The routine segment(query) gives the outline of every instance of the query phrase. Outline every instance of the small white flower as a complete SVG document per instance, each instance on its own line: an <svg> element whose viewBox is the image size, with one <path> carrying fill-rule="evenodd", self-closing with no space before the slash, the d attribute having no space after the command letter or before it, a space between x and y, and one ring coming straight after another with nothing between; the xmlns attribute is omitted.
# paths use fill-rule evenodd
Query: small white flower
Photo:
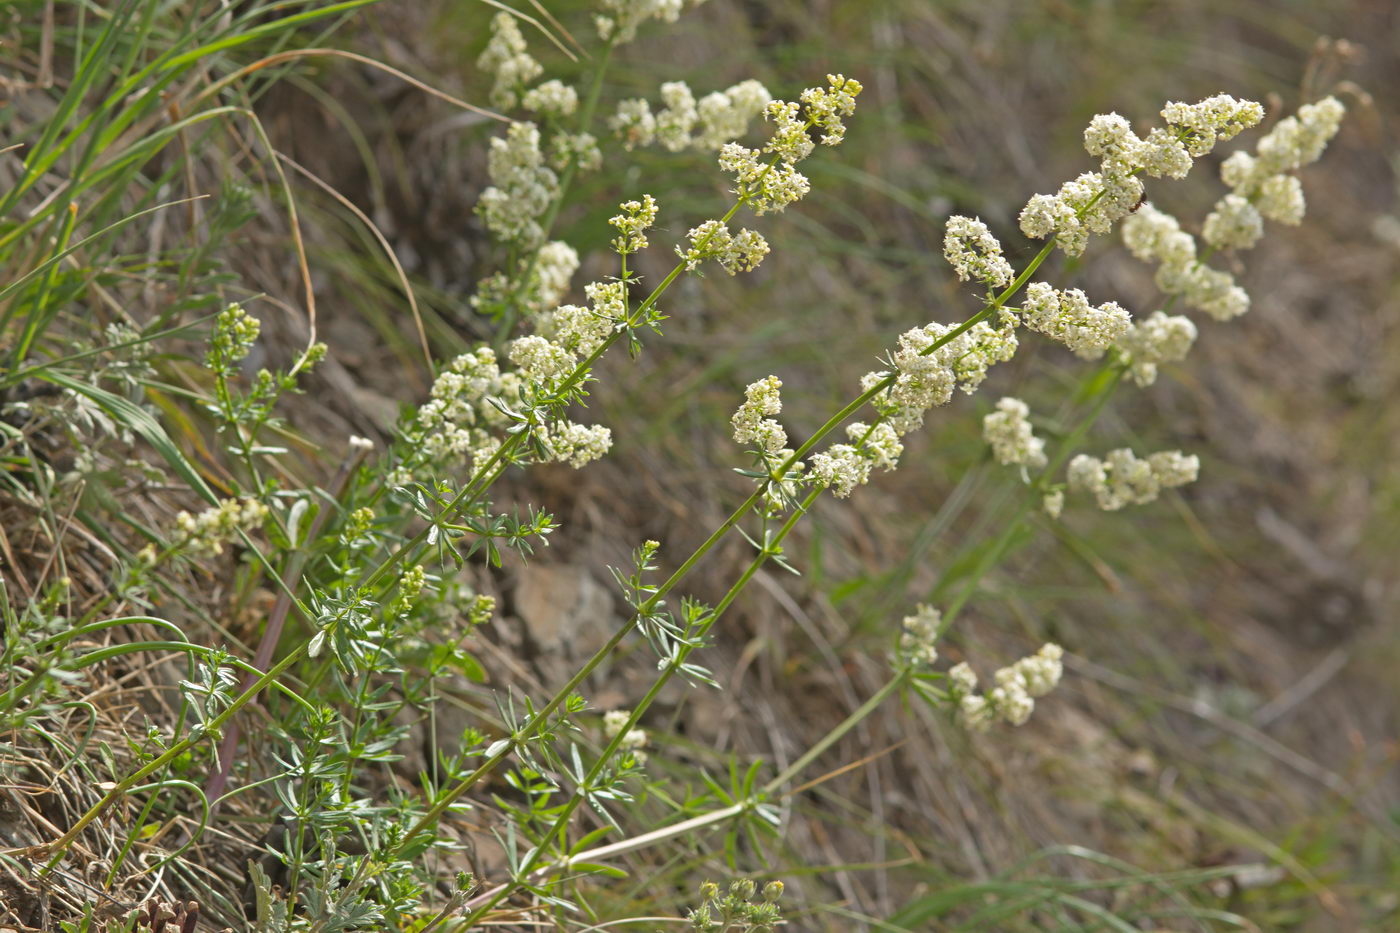
<svg viewBox="0 0 1400 933"><path fill-rule="evenodd" d="M1258 209L1246 198L1234 193L1224 196L1206 218L1202 231L1203 238L1217 249L1251 249L1263 235L1263 219Z"/></svg>
<svg viewBox="0 0 1400 933"><path fill-rule="evenodd" d="M478 68L494 76L494 85L490 95L491 104L502 109L509 109L516 106L521 88L541 74L543 69L539 62L528 54L525 40L513 16L501 11L493 19L491 25L491 39L477 61Z"/></svg>
<svg viewBox="0 0 1400 933"><path fill-rule="evenodd" d="M695 99L688 85L682 81L662 83L661 96L666 107L655 116L656 138L660 145L669 151L677 152L690 146L692 129L699 119Z"/></svg>
<svg viewBox="0 0 1400 933"><path fill-rule="evenodd" d="M948 676L950 684L957 693L968 694L975 690L978 684L978 677L971 667L965 662L960 662L948 671Z"/></svg>
<svg viewBox="0 0 1400 933"><path fill-rule="evenodd" d="M499 137L492 139L488 162L488 174L493 184L481 194L477 209L489 229L502 240L539 241L543 232L538 222L558 192L558 176L545 164L540 148L540 134L535 124L527 122L512 123L504 139Z"/></svg>
<svg viewBox="0 0 1400 933"><path fill-rule="evenodd" d="M612 438L610 428L598 425L587 426L565 421L548 428L539 428L539 433L552 453L551 459L555 462L567 463L576 470L605 455L611 448Z"/></svg>
<svg viewBox="0 0 1400 933"><path fill-rule="evenodd" d="M657 202L650 194L645 194L641 202L634 200L621 204L621 213L610 218L609 223L617 229L620 235L612 241L612 248L620 254L627 255L647 248L649 244L645 231L655 224L658 212Z"/></svg>
<svg viewBox="0 0 1400 933"><path fill-rule="evenodd" d="M761 113L771 98L771 94L760 82L750 79L734 85L722 92L714 92L701 99L697 106L700 130L691 142L696 149L715 150L743 135L753 119Z"/></svg>
<svg viewBox="0 0 1400 933"><path fill-rule="evenodd" d="M1028 286L1022 306L1023 321L1029 328L1061 342L1078 355L1094 358L1113 345L1128 329L1131 319L1127 311L1114 302L1107 302L1097 307L1092 306L1083 292L1077 289L1058 291L1046 283L1036 282Z"/></svg>
<svg viewBox="0 0 1400 933"><path fill-rule="evenodd" d="M846 431L849 439L854 443L858 443L865 454L870 457L875 467L887 471L895 469L904 448L894 427L887 422L881 422L872 428L863 423L857 422L847 426Z"/></svg>
<svg viewBox="0 0 1400 933"><path fill-rule="evenodd" d="M625 149L630 150L653 143L656 133L656 118L652 113L648 102L643 98L621 100L619 103L616 112L608 121L610 127L621 137Z"/></svg>
<svg viewBox="0 0 1400 933"><path fill-rule="evenodd" d="M991 448L997 461L1004 465L1018 464L1032 470L1043 469L1047 463L1043 439L1034 436L1029 419L1029 407L1020 399L1005 397L998 401L995 411L985 416L983 420L983 438Z"/></svg>
<svg viewBox="0 0 1400 933"><path fill-rule="evenodd" d="M839 498L848 497L856 486L867 483L874 461L864 456L853 445L835 444L827 451L812 456L808 474L819 485L832 488L834 495Z"/></svg>
<svg viewBox="0 0 1400 933"><path fill-rule="evenodd" d="M1295 226L1300 223L1305 213L1306 203L1301 183L1296 176L1287 174L1277 174L1269 177L1260 184L1256 197L1256 206L1262 215L1277 222Z"/></svg>
<svg viewBox="0 0 1400 933"><path fill-rule="evenodd" d="M982 221L957 215L949 218L945 228L944 255L961 281L974 279L990 287L1006 288L1014 279L1014 270L1002 254L1002 246Z"/></svg>
<svg viewBox="0 0 1400 933"><path fill-rule="evenodd" d="M746 400L735 413L731 421L734 431L734 439L740 443L752 443L771 457L787 446L787 434L778 421L763 416L780 414L782 407L780 392L782 382L775 376L771 375L749 385L746 389Z"/></svg>
<svg viewBox="0 0 1400 933"><path fill-rule="evenodd" d="M1092 493L1101 509L1114 511L1131 504L1143 504L1155 500L1162 489L1179 486L1196 480L1199 469L1199 459L1193 455L1184 455L1179 451L1165 451L1154 454L1145 459L1138 459L1130 449L1123 448L1108 452L1104 461L1081 453L1070 462L1067 474L1070 490Z"/></svg>
<svg viewBox="0 0 1400 933"><path fill-rule="evenodd" d="M576 90L556 78L539 85L525 93L521 102L523 108L547 117L562 118L572 116L578 109L578 95Z"/></svg>
<svg viewBox="0 0 1400 933"><path fill-rule="evenodd" d="M571 374L577 362L573 354L566 349L537 334L533 334L514 339L508 346L508 358L528 381L545 386L552 386L562 382Z"/></svg>
<svg viewBox="0 0 1400 933"><path fill-rule="evenodd" d="M1154 383L1161 363L1178 362L1184 359L1193 345L1198 333L1196 326L1190 319L1180 315L1168 315L1159 310L1152 313L1148 318L1134 321L1117 344L1124 361L1130 364L1133 377L1137 384L1144 387Z"/></svg>
<svg viewBox="0 0 1400 933"><path fill-rule="evenodd" d="M1186 133L1185 143L1191 155L1198 158L1210 152L1216 142L1231 139L1244 129L1254 126L1262 120L1264 113L1262 106L1254 101L1241 101L1222 93L1194 104L1171 102L1162 109L1161 115L1168 124Z"/></svg>
<svg viewBox="0 0 1400 933"><path fill-rule="evenodd" d="M930 666L936 661L938 656L935 643L939 634L942 616L938 610L926 604L919 604L914 614L904 618L899 646L899 652L906 662L918 666Z"/></svg>

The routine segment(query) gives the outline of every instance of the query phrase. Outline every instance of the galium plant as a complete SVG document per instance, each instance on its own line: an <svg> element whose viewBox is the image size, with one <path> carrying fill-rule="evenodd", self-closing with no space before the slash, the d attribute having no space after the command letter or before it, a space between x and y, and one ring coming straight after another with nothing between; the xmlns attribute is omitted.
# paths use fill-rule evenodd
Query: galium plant
<svg viewBox="0 0 1400 933"><path fill-rule="evenodd" d="M1262 106L1221 94L1196 103L1169 102L1144 136L1116 113L1094 117L1083 139L1099 167L1025 203L1018 226L1043 247L1019 268L982 219L954 215L944 225L944 259L976 292L976 308L959 323L918 322L897 336L848 403L812 432L788 432L778 376L754 374L728 425L752 490L694 551L661 576L662 545L648 540L614 574L629 614L561 684L497 691L458 735L439 736L435 723L449 678L487 679L473 639L497 608L460 570L476 558L492 566L530 557L560 526L535 507L497 509L491 492L510 471L558 462L580 469L608 454L616 426L577 422L602 359L620 343L633 356L664 336L662 302L678 279L717 267L730 275L753 272L772 250L763 232L739 224L796 206L812 189L802 163L844 140L863 85L840 74L784 100L751 79L697 98L684 82L663 83L657 111L643 98L619 101L603 135L596 124L612 50L683 11L681 0L601 0L594 19L600 44L583 87L546 77L513 13L498 12L479 60L492 107L524 115L489 140L488 176L476 211L499 251L500 270L483 278L469 304L496 324L499 337L435 363L428 397L406 412L387 446L355 438L331 483L298 482L288 448L266 438L287 433L277 408L331 351L312 339L283 372L245 369L261 331L253 302L204 297L212 325L194 389L223 462L218 494L186 462L150 410L158 379L145 349L105 363L107 348L52 360L18 369L41 340L28 320L9 371L56 384L64 404L92 413L83 430L133 446L135 431L202 500L119 554L123 585L78 614L64 607L63 587L7 616L6 675L0 713L10 724L54 716L68 683L95 666L143 651L184 657L175 727L152 725L147 742L64 829L6 854L51 879L114 808L141 804L121 848L123 857L196 795L206 815L255 794L275 806L263 858L247 874L261 929L464 929L530 915L572 917L620 856L723 828L730 858L782 827L782 796L826 751L888 701L916 697L974 734L1026 723L1063 678L1065 650L1053 642L999 668L979 690L980 657L946 664L938 644L1038 507L1052 522L1081 500L1113 512L1198 479L1199 458L1172 449L1140 456L1123 447L1097 457L1086 448L1091 430L1125 377L1144 389L1188 355L1200 331L1175 302L1224 322L1249 310L1249 298L1228 273L1207 265L1215 252L1255 247L1266 220L1300 223L1304 204L1297 170L1317 159L1340 125L1342 104L1328 97L1275 124L1252 155L1239 150L1222 164L1227 193L1202 224L1205 247L1147 199L1146 179L1184 179L1198 159L1263 120ZM644 718L674 678L711 690L723 680L704 665L720 621L769 562L796 572L783 544L824 494L843 500L900 463L907 438L959 392L970 395L1028 339L1050 339L1098 367L1084 379L1077 425L1049 441L1024 400L1003 397L981 421L990 456L1025 487L1009 523L984 549L963 589L943 606L920 605L889 633L889 678L854 713L775 775L761 761L704 779L706 791L674 805L676 817L639 832L628 815L644 800L671 802ZM710 152L733 199L711 215L662 223L664 200L644 191L623 192L610 224L613 273L574 289L581 255L553 231L577 175L599 169L603 150L649 147ZM263 579L276 595L254 656L194 644L155 612L173 574L192 572L236 548L244 580ZM1085 255L1117 225L1134 256L1155 263L1164 306L1142 313L1044 278L1051 254ZM782 883L742 881L723 895L708 881L687 921L696 930L770 930L781 921ZM656 657L649 684L622 709L595 711L585 694L598 670L630 649L637 636ZM693 569L734 534L752 546L750 560L713 605L684 593ZM475 878L457 870L463 824L494 835L504 863ZM242 751L253 711L277 702L273 762L250 763ZM417 721L431 724L427 765L408 783L393 777ZM85 636L123 626L151 626L180 636L85 650ZM41 146L4 208L13 211L58 159ZM637 258L660 240L671 270L654 282L639 277ZM131 328L108 333L108 347L146 347ZM7 402L7 416L55 417L22 400ZM40 263L25 287L59 268L62 247ZM110 613L118 600L141 614ZM761 116L761 140L745 139Z"/></svg>

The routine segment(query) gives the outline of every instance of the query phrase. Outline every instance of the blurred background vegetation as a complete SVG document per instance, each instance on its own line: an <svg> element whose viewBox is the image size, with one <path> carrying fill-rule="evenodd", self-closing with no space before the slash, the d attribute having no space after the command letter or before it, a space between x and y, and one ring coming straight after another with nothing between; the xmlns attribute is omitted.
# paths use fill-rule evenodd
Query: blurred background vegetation
<svg viewBox="0 0 1400 933"><path fill-rule="evenodd" d="M507 499L542 504L565 523L535 563L475 571L477 585L500 596L504 615L482 634L492 687L557 685L609 632L621 613L606 573L647 537L678 562L747 494L726 425L745 384L772 372L783 378L788 428L803 437L843 403L900 332L931 320L959 322L976 308L941 260L942 222L950 212L982 217L1018 264L1036 253L1014 226L1025 199L1087 169L1079 133L1095 112L1151 123L1163 102L1226 93L1263 101L1272 119L1329 92L1350 108L1340 137L1303 179L1310 212L1302 228L1275 228L1237 273L1254 309L1230 324L1204 323L1196 350L1148 392L1125 392L1091 438L1090 449L1179 447L1202 456L1202 480L1143 509L1111 515L1072 506L1063 523L1040 523L984 581L942 650L950 658L1018 658L1049 638L1071 651L1065 682L1025 727L975 738L925 710L892 705L829 751L818 772L869 761L796 793L782 842L766 854L741 849L739 870L787 881L794 929L1090 929L1033 925L1080 898L1140 928L1257 930L1400 929L1400 631L1400 274L1394 123L1400 79L1400 9L1391 0L938 0L713 0L621 50L606 78L602 107L683 79L700 95L753 76L782 98L839 71L866 83L846 144L809 162L814 193L796 208L758 222L775 251L754 275L685 280L663 304L671 319L638 359L606 358L586 418L613 427L615 454L581 472L549 467L510 479ZM843 502L825 501L787 548L804 577L763 573L724 622L710 660L724 691L673 690L652 712L656 768L682 785L730 758L788 763L880 686L897 621L918 601L944 602L968 575L1012 507L1016 480L983 453L979 419L1002 393L1029 399L1051 435L1082 371L1061 348L1030 339L975 398L959 398L910 439L902 467ZM502 261L472 209L485 184L485 144L500 124L463 112L378 69L335 58L303 58L247 80L242 93L271 145L357 206L385 237L411 277L436 357L498 335L468 304L476 283ZM307 482L325 482L351 433L386 439L401 406L421 401L431 380L398 282L364 223L301 173L290 176L329 359L284 409ZM307 341L302 285L279 187L249 123L232 120L191 149L169 149L137 169L222 197L230 229L197 289L256 295L268 354L290 357ZM346 48L484 106L490 81L474 68L495 4L440 0L386 0L220 56L218 74L287 46ZM585 257L576 283L611 274L606 220L618 201L652 192L663 207L653 242L665 245L720 209L726 192L710 156L611 149L563 210L559 234ZM41 55L73 11L20 1L0 11L5 53L3 142L29 140L65 76ZM630 879L589 900L600 918L681 913L697 882L724 873L722 842L700 838L636 857ZM1149 270L1110 239L1049 277L1144 315L1160 304ZM1153 186L1154 204L1197 223L1220 193L1212 158L1185 183ZM114 265L109 286L135 321L181 320L168 282L144 289ZM230 637L254 639L255 613L230 610L231 579L205 582L184 595ZM614 666L586 690L595 707L628 706L653 662L640 656ZM695 595L716 598L749 555L737 540L702 567ZM547 75L573 80L589 68L526 30ZM564 29L592 48L587 5L542 0ZM175 219L124 234L122 250L144 255ZM5 573L12 596L44 562L7 554ZM172 434L194 450L201 443L174 398L164 402ZM501 862L485 838L468 840L471 867L488 878ZM35 516L10 503L5 531L20 550ZM463 684L455 709L468 722L485 688ZM225 840L200 844L186 859L229 858ZM172 35L195 4L164 3ZM670 266L663 250L639 271L653 281ZM636 827L666 808L645 800Z"/></svg>

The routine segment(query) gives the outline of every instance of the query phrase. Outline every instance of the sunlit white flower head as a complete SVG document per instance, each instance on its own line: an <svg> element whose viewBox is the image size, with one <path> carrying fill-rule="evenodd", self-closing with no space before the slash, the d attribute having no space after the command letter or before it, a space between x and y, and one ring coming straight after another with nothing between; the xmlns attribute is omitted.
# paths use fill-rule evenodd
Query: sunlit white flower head
<svg viewBox="0 0 1400 933"><path fill-rule="evenodd" d="M529 55L525 41L514 16L501 11L493 19L491 25L491 38L476 63L480 69L495 77L490 99L493 105L502 109L509 109L515 106L523 87L542 73L543 69L539 62Z"/></svg>
<svg viewBox="0 0 1400 933"><path fill-rule="evenodd" d="M760 160L761 153L736 143L728 143L721 148L719 160L720 168L734 176L736 195L753 209L756 214L780 211L807 194L810 189L810 181L789 163L781 161L771 165Z"/></svg>
<svg viewBox="0 0 1400 933"><path fill-rule="evenodd" d="M746 228L733 235L724 223L718 220L709 220L690 230L688 234L690 246L684 249L677 247L676 252L685 262L687 270L694 270L706 259L715 259L731 276L741 271L751 271L759 265L770 249L766 239L757 232Z"/></svg>
<svg viewBox="0 0 1400 933"><path fill-rule="evenodd" d="M1315 103L1302 106L1296 115L1282 119L1260 141L1255 154L1242 151L1234 153L1221 165L1221 179L1233 189L1233 196L1246 199L1265 217L1286 224L1299 224L1306 209L1301 184L1292 172L1318 159L1338 130L1345 110L1337 99L1330 97Z"/></svg>
<svg viewBox="0 0 1400 933"><path fill-rule="evenodd" d="M1179 451L1156 452L1145 459L1138 459L1129 448L1111 450L1103 460L1084 454L1077 455L1068 466L1068 478L1070 490L1092 493L1101 509L1114 511L1131 504L1143 504L1155 500L1162 489L1175 487L1194 481L1199 473L1199 459L1193 455L1184 455Z"/></svg>
<svg viewBox="0 0 1400 933"><path fill-rule="evenodd" d="M803 104L773 100L766 105L764 114L774 127L768 142L758 151L733 142L725 144L720 151L719 166L735 178L735 193L757 214L778 211L804 196L811 189L807 177L796 170L795 165L812 152L814 146L807 132L809 126L819 126L827 131L821 141L829 146L839 143L844 133L842 118L853 112L855 96L862 90L859 82L839 75L828 75L830 86L825 89L809 89L802 94Z"/></svg>
<svg viewBox="0 0 1400 933"><path fill-rule="evenodd" d="M649 243L645 232L656 222L658 210L656 201L650 194L646 194L641 201L632 200L621 204L621 213L610 218L609 223L619 231L619 236L612 241L612 248L620 254L627 255L647 248Z"/></svg>
<svg viewBox="0 0 1400 933"><path fill-rule="evenodd" d="M1059 519L1063 510L1065 496L1063 489L1054 489L1045 493L1042 499L1042 509L1047 516L1052 519Z"/></svg>
<svg viewBox="0 0 1400 933"><path fill-rule="evenodd" d="M1088 358L1095 358L1109 348L1127 331L1131 318L1127 311L1114 302L1107 302L1097 307L1092 306L1083 292L1077 289L1058 291L1046 283L1036 282L1028 285L1022 305L1022 317L1027 327L1064 344L1075 353Z"/></svg>
<svg viewBox="0 0 1400 933"><path fill-rule="evenodd" d="M576 361L573 354L566 349L537 334L529 334L511 341L508 347L509 360L526 380L544 386L553 386L562 382L572 373Z"/></svg>
<svg viewBox="0 0 1400 933"><path fill-rule="evenodd" d="M701 150L714 151L744 135L753 119L765 110L772 96L759 81L747 80L722 91L713 92L696 101L689 87L683 82L672 82L662 86L663 109L654 113L647 100L638 98L621 101L608 123L627 149L659 143L670 151L678 151L688 147Z"/></svg>
<svg viewBox="0 0 1400 933"><path fill-rule="evenodd" d="M955 693L964 694L970 693L975 690L978 685L978 677L974 670L965 662L960 662L948 670L948 678L950 687Z"/></svg>
<svg viewBox="0 0 1400 933"><path fill-rule="evenodd" d="M787 435L782 426L775 420L763 416L780 414L782 407L780 392L782 382L775 376L771 375L749 385L746 389L746 399L733 416L734 439L740 443L753 443L761 451L771 456L786 447Z"/></svg>
<svg viewBox="0 0 1400 933"><path fill-rule="evenodd" d="M845 129L843 118L851 116L856 108L855 99L863 89L860 82L840 75L827 75L828 88L809 88L803 91L800 98L808 120L825 131L821 143L829 146L839 144L844 137Z"/></svg>
<svg viewBox="0 0 1400 933"><path fill-rule="evenodd" d="M1229 140L1243 130L1258 124L1264 115L1263 107L1256 102L1237 100L1229 95L1221 94L1193 104L1170 102L1162 109L1161 114L1166 123L1185 134L1184 142L1191 156L1198 158L1212 151L1217 141Z"/></svg>
<svg viewBox="0 0 1400 933"><path fill-rule="evenodd" d="M1150 203L1145 203L1131 216L1124 221L1122 229L1123 241L1133 255L1140 260L1176 266L1186 266L1195 262L1197 254L1194 238L1182 230L1176 218L1158 210Z"/></svg>
<svg viewBox="0 0 1400 933"><path fill-rule="evenodd" d="M567 421L563 421L554 425L537 429L539 437L550 451L553 462L567 463L576 470L605 455L611 447L612 439L610 428L599 425L587 426Z"/></svg>
<svg viewBox="0 0 1400 933"><path fill-rule="evenodd" d="M1003 255L1001 244L981 220L955 215L948 219L945 229L944 255L961 281L976 280L990 287L1004 288L1012 283L1014 271Z"/></svg>
<svg viewBox="0 0 1400 933"><path fill-rule="evenodd" d="M1145 204L1123 224L1123 238L1130 251L1140 259L1160 262L1155 278L1158 287L1166 294L1182 296L1188 305L1203 311L1218 320L1228 320L1246 312L1251 304L1248 294L1237 285L1229 273L1206 266L1196 259L1196 247L1194 239L1182 230L1176 219L1156 209L1151 204Z"/></svg>
<svg viewBox="0 0 1400 933"><path fill-rule="evenodd" d="M1277 174L1264 180L1255 195L1255 204L1261 214L1268 219L1289 225L1297 225L1301 222L1306 210L1306 203L1301 183L1296 176L1289 174Z"/></svg>
<svg viewBox="0 0 1400 933"><path fill-rule="evenodd" d="M811 456L808 474L818 485L831 488L837 498L847 498L856 487L867 483L875 461L864 455L856 447L846 444L834 444L827 451Z"/></svg>
<svg viewBox="0 0 1400 933"><path fill-rule="evenodd" d="M1073 257L1083 251L1091 234L1101 234L1133 211L1143 198L1144 187L1137 175L1185 177L1194 158L1208 153L1218 139L1228 139L1263 116L1260 105L1221 95L1195 104L1169 103L1161 112L1169 128L1155 128L1144 140L1136 135L1126 119L1114 113L1096 115L1085 130L1084 141L1087 152L1100 158L1100 171L1083 174L1062 186L1056 195L1035 194L1020 214L1020 228L1029 237L1039 239L1053 236L1057 246Z"/></svg>

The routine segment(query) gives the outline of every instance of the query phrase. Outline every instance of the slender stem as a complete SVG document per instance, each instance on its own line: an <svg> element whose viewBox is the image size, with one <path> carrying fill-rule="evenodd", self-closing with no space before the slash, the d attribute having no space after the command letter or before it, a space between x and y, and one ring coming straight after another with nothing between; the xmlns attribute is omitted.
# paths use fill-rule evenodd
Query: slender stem
<svg viewBox="0 0 1400 933"><path fill-rule="evenodd" d="M765 796L776 791L801 772L852 729L869 716L890 696L896 692L907 682L912 669L904 665L895 675L844 720L784 770L764 785L761 793Z"/></svg>

